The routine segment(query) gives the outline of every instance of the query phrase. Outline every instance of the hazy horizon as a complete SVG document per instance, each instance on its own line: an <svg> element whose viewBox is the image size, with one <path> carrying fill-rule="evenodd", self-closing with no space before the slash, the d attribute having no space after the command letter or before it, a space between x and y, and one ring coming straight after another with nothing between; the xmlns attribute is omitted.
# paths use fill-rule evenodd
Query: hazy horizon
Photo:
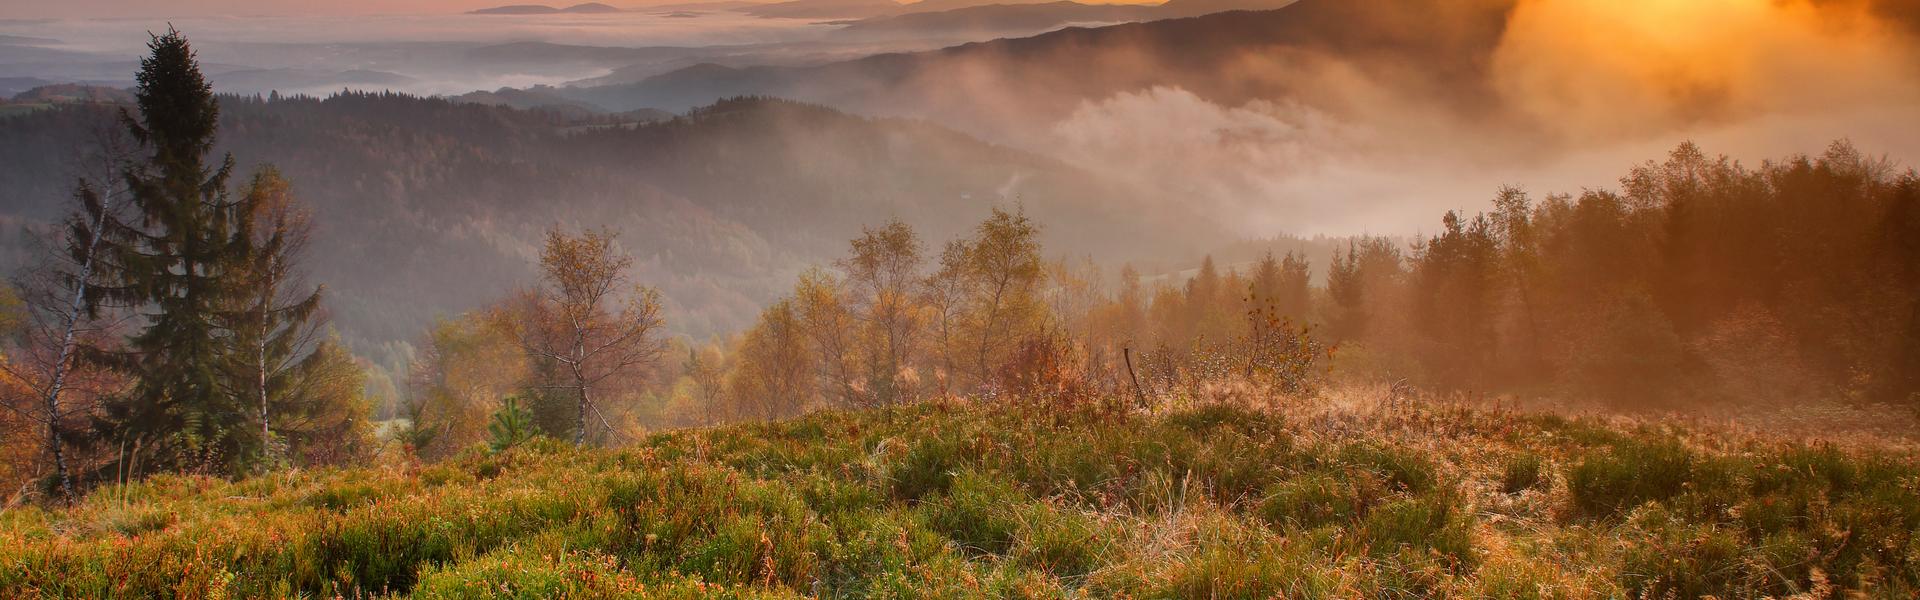
<svg viewBox="0 0 1920 600"><path fill-rule="evenodd" d="M0 20L65 18L120 19L205 17L310 16L415 16L457 13L508 5L545 5L563 8L593 1L504 0L497 2L482 0L342 0L323 2L304 0L172 0L164 2L145 2L138 0L25 0L0 7ZM723 0L623 0L597 3L623 8L643 8L665 5L690 5L721 2ZM1078 0L1090 4L1157 4L1157 0ZM773 3L781 0L753 0L762 3Z"/></svg>

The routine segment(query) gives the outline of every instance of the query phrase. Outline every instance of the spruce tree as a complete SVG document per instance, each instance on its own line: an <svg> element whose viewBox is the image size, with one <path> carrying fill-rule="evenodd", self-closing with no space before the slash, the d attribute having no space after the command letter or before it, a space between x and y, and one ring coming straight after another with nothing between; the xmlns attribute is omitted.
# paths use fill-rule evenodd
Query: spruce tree
<svg viewBox="0 0 1920 600"><path fill-rule="evenodd" d="M94 299L131 308L144 317L144 328L128 340L127 351L107 357L138 380L131 392L109 406L103 425L121 441L144 450L135 459L142 467L234 471L238 459L255 454L248 446L259 443L244 432L250 413L238 397L223 390L221 371L228 342L222 322L225 307L232 306L238 274L244 272L251 253L246 222L251 210L225 192L234 163L231 156L209 163L220 108L187 40L172 28L152 39L136 79L137 115L123 112L122 120L145 154L124 173L134 218L109 220L104 229L111 281Z"/></svg>

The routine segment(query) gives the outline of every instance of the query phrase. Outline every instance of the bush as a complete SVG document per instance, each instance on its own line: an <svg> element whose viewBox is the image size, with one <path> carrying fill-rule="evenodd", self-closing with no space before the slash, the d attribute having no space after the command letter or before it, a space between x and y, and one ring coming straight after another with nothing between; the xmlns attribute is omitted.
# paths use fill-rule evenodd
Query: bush
<svg viewBox="0 0 1920 600"><path fill-rule="evenodd" d="M1438 428L1508 431L1436 452L1398 443L1304 444L1296 449L1275 417L1210 410L1064 424L1030 420L997 407L911 406L887 413L822 413L788 424L658 434L625 451L590 450L543 438L497 454L478 448L440 465L294 471L239 481L169 475L97 492L72 509L28 507L0 512L0 597L670 597L1054 597L1210 598L1451 597L1916 597L1920 580L1920 493L1911 454L1820 447L1706 444L1739 450L1688 450L1680 437L1656 437L1599 424L1454 411L1413 414ZM1543 487L1555 462L1567 463L1571 511L1493 498L1494 488L1454 486L1445 474L1459 465L1497 464L1502 487L1533 472ZM1518 518L1477 529L1470 506L1484 506ZM1546 448L1527 446L1548 431L1582 440ZM1405 439L1410 429L1362 431L1378 440ZM1257 482L1258 494L1217 493ZM1586 524L1590 514L1618 520Z"/></svg>
<svg viewBox="0 0 1920 600"><path fill-rule="evenodd" d="M1226 548L1214 548L1190 560L1178 568L1173 578L1153 597L1227 599L1261 599L1279 597L1293 577L1277 564L1262 557L1250 557Z"/></svg>
<svg viewBox="0 0 1920 600"><path fill-rule="evenodd" d="M1356 538L1374 556L1392 556L1400 553L1403 547L1424 551L1430 550L1448 558L1456 565L1472 565L1474 560L1470 520L1453 499L1443 495L1436 494L1428 496L1402 499L1386 503L1367 513Z"/></svg>
<svg viewBox="0 0 1920 600"><path fill-rule="evenodd" d="M532 414L518 403L518 398L509 397L504 400L501 408L493 414L488 426L489 437L488 446L491 451L496 453L503 452L532 439L537 435Z"/></svg>
<svg viewBox="0 0 1920 600"><path fill-rule="evenodd" d="M1366 502L1352 483L1324 473L1310 473L1276 484L1269 489L1265 499L1259 505L1258 512L1266 521L1274 525L1291 529L1312 529L1325 526L1354 523L1364 514L1367 507Z"/></svg>
<svg viewBox="0 0 1920 600"><path fill-rule="evenodd" d="M1622 585L1635 597L1696 598L1732 592L1741 580L1743 545L1739 537L1727 530L1709 527L1691 527L1662 523L1652 539L1636 544L1629 549L1620 577Z"/></svg>
<svg viewBox="0 0 1920 600"><path fill-rule="evenodd" d="M932 529L947 535L965 550L995 554L1007 554L1021 525L1015 511L1031 500L1002 477L969 469L954 476L949 490L945 496L926 500L921 506Z"/></svg>
<svg viewBox="0 0 1920 600"><path fill-rule="evenodd" d="M1677 441L1671 439L1658 441L1629 441L1616 446L1612 454L1592 457L1582 461L1568 474L1567 483L1576 507L1584 514L1594 517L1607 517L1638 506L1644 502L1666 500L1682 493L1692 474L1694 459L1692 453Z"/></svg>
<svg viewBox="0 0 1920 600"><path fill-rule="evenodd" d="M1416 450L1354 443L1341 449L1340 458L1345 463L1370 470L1385 477L1390 484L1400 490L1418 494L1433 489L1438 479L1434 464Z"/></svg>
<svg viewBox="0 0 1920 600"><path fill-rule="evenodd" d="M910 447L907 453L887 471L887 478L894 497L903 500L918 500L930 494L945 492L951 484L954 470L962 466L965 461L960 457L965 448L961 443L941 437L937 437L919 441Z"/></svg>
<svg viewBox="0 0 1920 600"><path fill-rule="evenodd" d="M1544 487L1547 482L1542 476L1543 460L1536 454L1524 453L1515 456L1507 462L1502 473L1501 490L1508 494L1517 494L1526 490Z"/></svg>
<svg viewBox="0 0 1920 600"><path fill-rule="evenodd" d="M1112 538L1098 518L1085 513L1047 503L1026 505L1020 512L1022 525L1011 554L1015 564L1059 577L1080 577L1096 569L1102 562Z"/></svg>

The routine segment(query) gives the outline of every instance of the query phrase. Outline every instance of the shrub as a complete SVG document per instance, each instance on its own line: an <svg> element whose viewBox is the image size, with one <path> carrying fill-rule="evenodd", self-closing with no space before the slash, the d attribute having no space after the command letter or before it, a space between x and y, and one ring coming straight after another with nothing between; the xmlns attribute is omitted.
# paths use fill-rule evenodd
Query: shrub
<svg viewBox="0 0 1920 600"><path fill-rule="evenodd" d="M1501 490L1508 494L1517 494L1526 490L1543 487L1546 482L1542 475L1543 460L1537 454L1523 453L1512 457L1504 467L1501 480Z"/></svg>
<svg viewBox="0 0 1920 600"><path fill-rule="evenodd" d="M1155 597L1227 599L1261 599L1279 597L1289 579L1289 574L1270 561L1247 556L1228 548L1213 548L1181 565L1167 584Z"/></svg>
<svg viewBox="0 0 1920 600"><path fill-rule="evenodd" d="M922 440L912 445L904 456L887 471L887 477L894 497L904 500L917 500L930 494L945 492L951 484L954 470L965 464L960 454L965 450L962 443L942 437L935 437Z"/></svg>
<svg viewBox="0 0 1920 600"><path fill-rule="evenodd" d="M1060 508L1047 503L1034 503L1021 508L1021 526L1012 555L1017 564L1062 577L1074 577L1083 575L1095 569L1101 561L1110 538L1102 525L1096 518L1081 512Z"/></svg>
<svg viewBox="0 0 1920 600"><path fill-rule="evenodd" d="M923 502L922 507L932 528L947 535L965 550L995 554L1007 554L1021 525L1015 511L1031 500L1004 478L968 468L954 476L949 491L945 496Z"/></svg>
<svg viewBox="0 0 1920 600"><path fill-rule="evenodd" d="M1584 514L1595 517L1611 516L1649 501L1665 500L1682 493L1691 475L1694 463L1693 454L1677 441L1671 439L1658 441L1629 441L1616 446L1612 454L1591 457L1580 462L1568 475L1567 483L1576 507Z"/></svg>
<svg viewBox="0 0 1920 600"><path fill-rule="evenodd" d="M1386 503L1367 513L1356 538L1374 556L1394 556L1404 547L1423 551L1430 550L1451 559L1455 565L1472 565L1474 560L1470 520L1453 499L1445 495L1435 494L1421 497L1407 498Z"/></svg>
<svg viewBox="0 0 1920 600"><path fill-rule="evenodd" d="M1291 529L1308 529L1355 522L1367 509L1366 503L1352 483L1324 473L1309 473L1276 484L1269 489L1258 509L1260 516L1274 525Z"/></svg>
<svg viewBox="0 0 1920 600"><path fill-rule="evenodd" d="M1634 597L1659 597L1696 598L1733 592L1743 573L1742 541L1729 530L1710 527L1691 527L1668 523L1657 524L1652 538L1629 547L1619 581ZM1654 520L1664 521L1664 515Z"/></svg>
<svg viewBox="0 0 1920 600"><path fill-rule="evenodd" d="M1344 463L1370 470L1385 477L1390 484L1400 490L1418 494L1433 489L1438 479L1434 464L1415 450L1366 444L1353 444L1341 448L1340 457Z"/></svg>
<svg viewBox="0 0 1920 600"><path fill-rule="evenodd" d="M487 427L489 433L488 446L491 451L496 453L503 452L534 438L536 434L532 414L518 403L518 398L509 397L504 400L501 408L494 413Z"/></svg>
<svg viewBox="0 0 1920 600"><path fill-rule="evenodd" d="M495 454L479 448L438 465L289 472L235 482L206 477L162 476L97 492L74 508L25 507L0 512L0 597L669 597L972 598L976 597L1287 598L1364 597L1914 597L1920 586L1920 494L1911 455L1824 447L1739 445L1738 451L1688 450L1680 440L1579 422L1506 417L1462 411L1413 414L1440 427L1500 425L1515 431L1433 454L1411 445L1318 443L1295 449L1276 418L1214 410L1069 423L1034 421L994 407L907 406L891 413L822 413L788 424L667 433L626 451L588 450L544 438ZM1452 485L1444 461L1497 465L1502 487L1532 470L1543 487L1551 462L1567 462L1571 512L1496 500L1487 504L1520 519L1476 529L1472 507L1496 490ZM1586 440L1530 455L1543 429ZM1258 485L1249 502L1215 488ZM1618 521L1583 524L1590 513Z"/></svg>

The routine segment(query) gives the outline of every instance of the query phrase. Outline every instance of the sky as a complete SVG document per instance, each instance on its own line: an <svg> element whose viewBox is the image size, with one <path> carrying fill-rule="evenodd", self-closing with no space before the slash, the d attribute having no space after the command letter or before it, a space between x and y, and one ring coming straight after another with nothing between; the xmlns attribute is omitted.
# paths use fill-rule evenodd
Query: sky
<svg viewBox="0 0 1920 600"><path fill-rule="evenodd" d="M38 18L135 18L213 16L252 16L414 14L458 12L500 4L527 3L518 0L490 3L485 0L162 0L10 0L0 4L0 18L15 19Z"/></svg>
<svg viewBox="0 0 1920 600"><path fill-rule="evenodd" d="M510 4L544 4L562 7L595 0L7 0L0 3L0 19L83 18L150 18L228 16L336 16L445 14ZM616 0L603 3L625 8L655 5L696 3L712 0ZM1087 3L1139 3L1153 0L1081 0Z"/></svg>

